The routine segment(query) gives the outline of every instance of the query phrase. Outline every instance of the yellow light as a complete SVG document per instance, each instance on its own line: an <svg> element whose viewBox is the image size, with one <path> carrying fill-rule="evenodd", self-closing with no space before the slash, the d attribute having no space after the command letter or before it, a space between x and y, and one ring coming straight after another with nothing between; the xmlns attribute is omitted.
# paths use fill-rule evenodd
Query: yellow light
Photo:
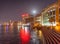
<svg viewBox="0 0 60 44"><path fill-rule="evenodd" d="M42 35L42 31L40 29L39 34L40 32L40 38Z"/></svg>
<svg viewBox="0 0 60 44"><path fill-rule="evenodd" d="M35 24L34 25L34 26L38 26L38 23L37 23Z"/></svg>
<svg viewBox="0 0 60 44"><path fill-rule="evenodd" d="M56 26L55 29L56 31L60 32L60 26Z"/></svg>
<svg viewBox="0 0 60 44"><path fill-rule="evenodd" d="M43 39L43 34L41 30L39 32L39 37L42 41Z"/></svg>

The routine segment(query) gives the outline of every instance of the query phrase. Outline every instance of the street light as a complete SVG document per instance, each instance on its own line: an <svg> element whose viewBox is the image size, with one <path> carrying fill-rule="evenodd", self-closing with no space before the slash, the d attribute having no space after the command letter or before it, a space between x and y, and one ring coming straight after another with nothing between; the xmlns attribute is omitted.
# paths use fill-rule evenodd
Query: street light
<svg viewBox="0 0 60 44"><path fill-rule="evenodd" d="M34 10L32 12L35 19L36 11L37 10Z"/></svg>
<svg viewBox="0 0 60 44"><path fill-rule="evenodd" d="M33 10L32 12L35 17L36 14L36 10Z"/></svg>
<svg viewBox="0 0 60 44"><path fill-rule="evenodd" d="M36 14L36 10L31 11L34 13L32 14Z"/></svg>
<svg viewBox="0 0 60 44"><path fill-rule="evenodd" d="M34 23L33 27L37 29L37 35L39 40L40 38L39 39L40 35L39 37L39 32L40 30L40 34L41 36L40 24L37 22L35 20L36 17L35 17L37 13L37 11L35 10L31 11L33 12L34 19Z"/></svg>

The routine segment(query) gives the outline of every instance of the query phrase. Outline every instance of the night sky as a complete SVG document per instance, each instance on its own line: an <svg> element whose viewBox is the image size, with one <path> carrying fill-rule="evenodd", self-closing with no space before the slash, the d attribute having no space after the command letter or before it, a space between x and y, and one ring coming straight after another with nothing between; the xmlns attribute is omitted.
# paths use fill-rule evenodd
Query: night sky
<svg viewBox="0 0 60 44"><path fill-rule="evenodd" d="M42 10L44 8L50 4L54 2L56 2L56 0L0 0L0 22L8 21L11 20L15 21L16 20L20 20L21 19L21 15L24 13L27 13L32 14L32 11L35 10L37 11L36 14L39 14Z"/></svg>

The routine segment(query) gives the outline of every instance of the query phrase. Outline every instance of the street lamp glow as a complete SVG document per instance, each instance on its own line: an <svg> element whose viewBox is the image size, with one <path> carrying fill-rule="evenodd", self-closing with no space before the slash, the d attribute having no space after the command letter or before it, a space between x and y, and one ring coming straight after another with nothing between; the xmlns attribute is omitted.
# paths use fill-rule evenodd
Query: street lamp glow
<svg viewBox="0 0 60 44"><path fill-rule="evenodd" d="M31 11L34 13L32 14L36 14L36 11L35 10Z"/></svg>

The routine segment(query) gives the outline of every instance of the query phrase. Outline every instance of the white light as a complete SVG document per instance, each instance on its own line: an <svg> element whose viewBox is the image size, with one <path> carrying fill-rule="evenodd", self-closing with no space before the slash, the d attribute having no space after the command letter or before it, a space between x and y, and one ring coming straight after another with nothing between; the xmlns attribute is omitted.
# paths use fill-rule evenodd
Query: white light
<svg viewBox="0 0 60 44"><path fill-rule="evenodd" d="M36 12L37 11L33 10L33 14L36 14Z"/></svg>
<svg viewBox="0 0 60 44"><path fill-rule="evenodd" d="M28 32L28 27L25 27L25 32Z"/></svg>

